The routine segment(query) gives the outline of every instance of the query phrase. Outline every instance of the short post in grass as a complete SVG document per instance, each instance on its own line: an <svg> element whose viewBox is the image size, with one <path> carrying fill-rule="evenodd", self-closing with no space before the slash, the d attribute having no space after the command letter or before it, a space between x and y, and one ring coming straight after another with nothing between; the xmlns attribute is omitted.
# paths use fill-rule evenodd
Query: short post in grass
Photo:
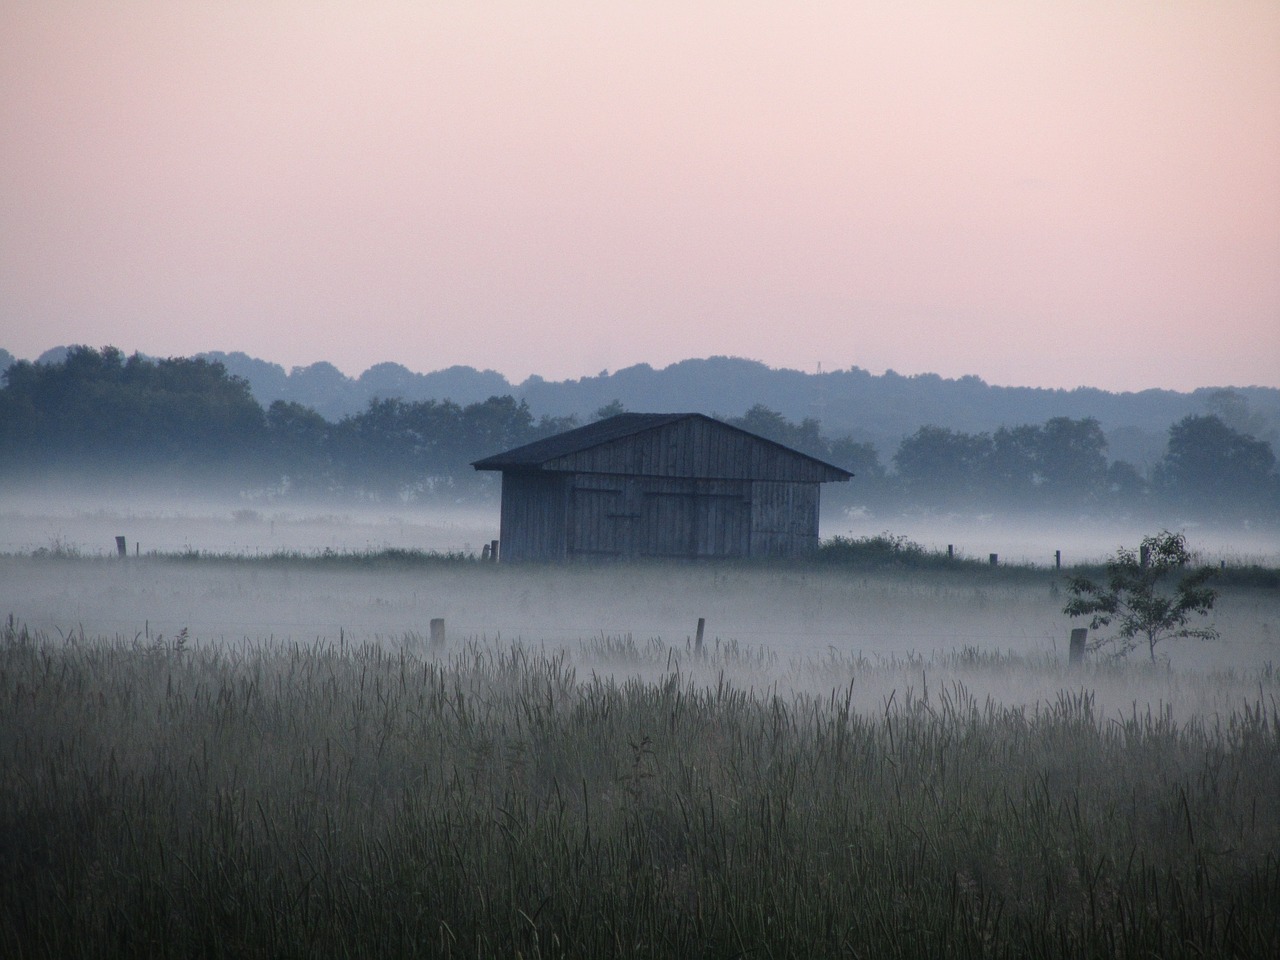
<svg viewBox="0 0 1280 960"><path fill-rule="evenodd" d="M443 647L446 641L445 622L444 618L434 618L430 620L430 643L432 647Z"/></svg>
<svg viewBox="0 0 1280 960"><path fill-rule="evenodd" d="M699 617L697 623L695 639L695 653L700 656L703 652L705 623L705 618Z"/></svg>
<svg viewBox="0 0 1280 960"><path fill-rule="evenodd" d="M490 561L496 563L499 559L499 540L495 539L490 542Z"/></svg>
<svg viewBox="0 0 1280 960"><path fill-rule="evenodd" d="M998 553L990 553L989 556L989 562L991 566L998 566Z"/></svg>
<svg viewBox="0 0 1280 960"><path fill-rule="evenodd" d="M487 543L482 546L481 562L490 562L490 545Z"/></svg>
<svg viewBox="0 0 1280 960"><path fill-rule="evenodd" d="M122 558L127 557L127 545L125 536L116 536L115 540L118 556Z"/></svg>
<svg viewBox="0 0 1280 960"><path fill-rule="evenodd" d="M1069 663L1072 665L1077 665L1083 662L1086 644L1087 628L1073 628L1070 635L1069 650Z"/></svg>
<svg viewBox="0 0 1280 960"><path fill-rule="evenodd" d="M954 560L954 544L947 544L947 558L949 561Z"/></svg>
<svg viewBox="0 0 1280 960"><path fill-rule="evenodd" d="M1060 571L1061 567L1061 549L1055 551L1055 569Z"/></svg>

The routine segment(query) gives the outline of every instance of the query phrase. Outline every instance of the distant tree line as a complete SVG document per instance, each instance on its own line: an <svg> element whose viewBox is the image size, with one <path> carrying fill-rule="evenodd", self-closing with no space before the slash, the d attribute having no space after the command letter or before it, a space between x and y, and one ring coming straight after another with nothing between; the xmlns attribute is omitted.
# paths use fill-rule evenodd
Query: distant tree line
<svg viewBox="0 0 1280 960"><path fill-rule="evenodd" d="M993 432L972 434L926 425L902 441L893 459L900 495L911 503L940 507L975 505L1083 510L1175 507L1189 516L1280 517L1280 477L1271 444L1231 428L1216 414L1187 416L1171 426L1164 455L1146 474L1124 460L1107 460L1107 440L1097 420L1055 417L1040 425L1002 427Z"/></svg>
<svg viewBox="0 0 1280 960"><path fill-rule="evenodd" d="M14 362L4 373L4 387L0 391L0 447L4 449L3 469L6 474L55 477L76 475L98 476L125 469L156 476L213 475L234 468L254 467L263 441L264 415L242 379L227 376L221 365L198 359L149 360L136 355L125 358L118 349L76 347L59 363Z"/></svg>
<svg viewBox="0 0 1280 960"><path fill-rule="evenodd" d="M0 396L0 473L9 479L129 477L141 481L182 481L267 494L289 493L379 499L474 495L494 478L476 474L469 463L499 450L534 440L573 426L573 419L534 418L527 405L506 395L463 406L447 401L372 400L365 410L332 423L310 408L291 401L274 401L265 411L252 397L245 379L228 374L221 363L199 358L153 360L134 355L127 358L116 348L73 347L62 361L51 363L16 362L5 371Z"/></svg>
<svg viewBox="0 0 1280 960"><path fill-rule="evenodd" d="M535 417L526 402L502 395L464 405L445 400L371 399L363 410L332 421L297 401L275 400L265 410L252 396L246 379L229 374L221 362L200 358L150 359L116 350L73 347L56 363L15 362L5 371L0 392L0 475L7 479L127 477L219 485L266 495L338 496L378 500L476 497L496 490L496 476L475 473L471 461L581 424L576 416ZM1187 416L1171 426L1164 455L1148 472L1107 456L1107 439L1097 419L1061 417L974 434L927 424L901 440L888 469L872 443L824 435L816 418L794 421L759 403L741 416L723 420L853 471L855 482L829 488L828 496L882 508L1126 511L1176 508L1185 515L1280 519L1280 478L1271 444L1229 424L1248 424L1242 410ZM595 411L594 419L624 411L616 400Z"/></svg>
<svg viewBox="0 0 1280 960"><path fill-rule="evenodd" d="M516 384L495 371L456 366L419 374L394 361L375 364L353 379L325 360L289 370L240 352L199 354L249 381L252 396L266 410L276 400L291 401L313 409L332 422L363 412L374 398L398 398L407 402L448 399L463 406L508 394L551 417L588 416L615 398L632 410L652 409L653 398L661 397L663 409L675 411L743 411L757 403L799 422L820 410L822 429L834 437L848 435L874 444L888 464L901 439L926 424L972 433L992 432L1005 425L1045 422L1052 417L1095 418L1106 426L1109 458L1141 464L1146 470L1164 455L1169 425L1190 414L1214 414L1234 430L1280 447L1280 389L1267 387L1201 388L1193 391L1149 390L1120 393L1091 388L1063 389L993 386L974 376L949 379L926 373L904 376L891 371L878 375L856 367L812 373L769 367L757 361L724 356L685 360L657 370L643 363L578 379L551 381L534 375ZM44 363L62 362L72 348L60 345L37 358ZM13 361L12 355L0 348L0 374Z"/></svg>
<svg viewBox="0 0 1280 960"><path fill-rule="evenodd" d="M449 400L408 402L397 399L373 399L364 411L330 423L314 411L295 402L275 401L266 412L266 433L270 448L266 461L274 465L273 479L280 490L318 495L345 494L380 500L471 496L498 483L492 474L479 474L469 465L480 458L577 426L576 418L534 418L527 404L507 396L496 396L464 407Z"/></svg>

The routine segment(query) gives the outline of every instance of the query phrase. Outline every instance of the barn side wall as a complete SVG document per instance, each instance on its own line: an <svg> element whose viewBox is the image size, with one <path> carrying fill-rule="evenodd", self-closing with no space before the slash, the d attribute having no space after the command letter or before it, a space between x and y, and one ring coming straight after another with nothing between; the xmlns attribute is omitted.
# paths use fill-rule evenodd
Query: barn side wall
<svg viewBox="0 0 1280 960"><path fill-rule="evenodd" d="M751 513L750 556L755 557L802 557L816 552L818 545L818 534L820 487L818 483L790 483L767 481L756 481L751 484Z"/></svg>
<svg viewBox="0 0 1280 960"><path fill-rule="evenodd" d="M501 539L500 554L502 561L557 561L565 559L567 548L567 523L569 478L561 475L536 475L511 472L502 476L500 534Z"/></svg>
<svg viewBox="0 0 1280 960"><path fill-rule="evenodd" d="M510 472L503 475L501 515L502 559L508 562L653 558L681 559L751 557L802 557L818 549L819 483L699 479L599 474L530 474Z"/></svg>

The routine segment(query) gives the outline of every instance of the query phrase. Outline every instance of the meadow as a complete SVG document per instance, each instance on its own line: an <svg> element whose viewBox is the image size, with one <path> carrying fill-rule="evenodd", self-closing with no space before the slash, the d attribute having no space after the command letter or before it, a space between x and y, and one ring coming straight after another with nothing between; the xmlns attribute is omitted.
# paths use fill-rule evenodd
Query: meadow
<svg viewBox="0 0 1280 960"><path fill-rule="evenodd" d="M149 640L49 636L8 622L0 643L0 954L13 957L220 956L673 956L1078 957L1274 956L1280 941L1280 677L1275 672L1178 674L1164 666L1098 662L1073 671L1056 658L962 651L951 656L801 659L784 665L765 651L603 636L556 649L520 643L471 641L422 653L340 641L199 644L186 634ZM1029 708L973 695L969 677L1023 686L1032 677L1059 692ZM1105 713L1091 688L1124 684L1169 706ZM781 692L786 672L830 680L828 693ZM873 709L859 709L855 690L866 684L891 691ZM1206 709L1178 722L1173 703L1188 700Z"/></svg>
<svg viewBox="0 0 1280 960"><path fill-rule="evenodd" d="M819 563L535 568L480 563L464 552L281 550L265 555L189 550L120 559L58 546L0 556L0 734L0 957L460 956L1271 957L1280 954L1280 594L1271 571L1240 565L1225 571L1214 619L1220 641L1169 643L1157 663L1097 659L1068 666L1062 573L1041 567L991 566L881 545ZM432 646L426 624L446 620L447 642ZM698 616L708 621L702 648L692 637Z"/></svg>

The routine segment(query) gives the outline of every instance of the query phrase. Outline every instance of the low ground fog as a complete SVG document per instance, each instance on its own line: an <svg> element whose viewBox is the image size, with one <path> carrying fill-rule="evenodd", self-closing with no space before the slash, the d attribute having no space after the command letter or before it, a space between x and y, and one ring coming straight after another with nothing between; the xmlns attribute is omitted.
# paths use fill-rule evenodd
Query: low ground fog
<svg viewBox="0 0 1280 960"><path fill-rule="evenodd" d="M1065 598L1060 578L1047 571L794 569L732 566L525 567L463 563L417 566L344 566L310 562L82 558L0 557L0 614L50 634L152 641L185 633L196 644L367 642L424 656L454 655L467 640L568 650L580 670L658 677L675 667L714 683L721 673L743 686L824 693L853 683L858 702L869 710L893 694L961 681L975 696L1020 703L1051 702L1061 688L1093 688L1107 709L1125 711L1136 701L1159 707L1175 695L1176 677L1230 669L1242 677L1280 659L1280 592L1236 587L1224 591L1213 620L1222 635L1218 642L1172 641L1159 648L1173 669L1148 690L1134 689L1132 674L1111 684L1104 675L1080 678L1062 667L1071 622L1060 612ZM1025 673L983 669L982 657L1011 653L1050 668ZM445 619L449 644L440 652L428 647L429 621L437 616ZM689 644L699 616L707 619L705 656L695 658ZM1221 705L1195 702L1179 708L1210 714Z"/></svg>
<svg viewBox="0 0 1280 960"><path fill-rule="evenodd" d="M729 646L733 655L717 665L752 669L738 678L750 684L799 683L819 690L848 683L857 659L938 658L968 650L1063 658L1071 622L1063 615L1064 581L1050 569L1056 549L1067 563L1102 560L1120 544L1132 546L1154 529L1088 520L1009 523L990 516L875 517L832 510L824 517L823 535L865 536L887 530L943 551L951 543L961 556L1040 565L1040 571L843 569L737 565L525 568L452 563L421 566L266 561L259 558L282 551L356 553L394 548L473 554L498 534L497 507L277 505L114 491L110 496L64 491L54 496L25 492L0 501L0 613L52 634L78 632L93 637L173 637L183 630L196 642L370 640L391 648L422 643L432 618L445 618L451 649L467 638L568 647L587 669L665 670L667 654L682 656L699 617L706 617L708 650ZM1217 643L1170 642L1160 649L1176 670L1255 670L1280 660L1280 597L1275 590L1225 590L1213 619L1223 638ZM1275 537L1243 527L1215 530L1183 526L1192 547L1207 562L1280 564ZM129 559L114 559L117 535L128 538ZM985 684L1001 697L1022 696L993 680ZM147 557L150 551L201 558ZM209 553L246 559L209 559Z"/></svg>
<svg viewBox="0 0 1280 960"><path fill-rule="evenodd" d="M498 506L465 506L401 504L361 505L297 501L270 503L225 497L193 497L147 491L105 493L76 489L49 494L34 490L10 491L0 501L0 553L73 552L91 556L115 554L115 536L125 536L130 553L198 551L252 556L283 551L311 553L327 550L350 552L393 548L445 552L477 552L498 534Z"/></svg>
<svg viewBox="0 0 1280 960"><path fill-rule="evenodd" d="M115 554L115 536L125 536L130 553L198 551L253 556L278 552L363 551L393 548L446 552L479 553L483 545L499 536L498 503L423 503L345 504L326 502L244 500L231 497L199 496L117 486L109 490L73 488L7 490L0 498L0 554L70 551L93 557ZM992 513L924 513L884 516L828 504L823 511L819 535L861 537L887 532L909 538L932 550L944 551L951 544L959 556L983 559L996 552L1002 562L1050 566L1057 550L1066 564L1101 561L1121 545L1133 546L1162 526L1186 533L1191 546L1207 561L1248 562L1280 567L1280 531L1241 522L1216 527L1173 517L1158 523L1087 516L1007 517Z"/></svg>

